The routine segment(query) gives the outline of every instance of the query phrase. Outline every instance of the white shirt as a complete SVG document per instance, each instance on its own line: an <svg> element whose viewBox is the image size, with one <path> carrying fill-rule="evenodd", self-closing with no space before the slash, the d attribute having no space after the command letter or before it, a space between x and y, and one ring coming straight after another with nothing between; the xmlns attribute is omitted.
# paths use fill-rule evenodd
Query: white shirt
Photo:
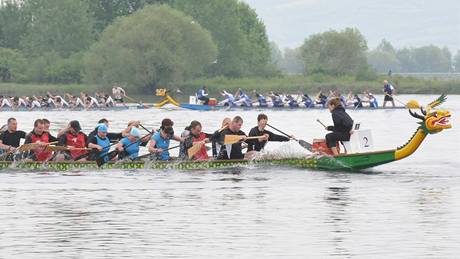
<svg viewBox="0 0 460 259"><path fill-rule="evenodd" d="M89 107L95 106L98 107L100 106L99 103L96 98L90 96L91 102L90 100Z"/></svg>
<svg viewBox="0 0 460 259"><path fill-rule="evenodd" d="M11 107L11 105L8 99L6 98L4 98L1 103L0 107L5 107L6 106Z"/></svg>
<svg viewBox="0 0 460 259"><path fill-rule="evenodd" d="M22 106L27 107L27 105L26 101L22 98L18 98L18 106Z"/></svg>
<svg viewBox="0 0 460 259"><path fill-rule="evenodd" d="M81 106L84 107L85 106L83 102L80 97L77 97L76 99L75 106L77 107Z"/></svg>
<svg viewBox="0 0 460 259"><path fill-rule="evenodd" d="M114 101L110 95L106 100L105 103L107 105L114 105Z"/></svg>

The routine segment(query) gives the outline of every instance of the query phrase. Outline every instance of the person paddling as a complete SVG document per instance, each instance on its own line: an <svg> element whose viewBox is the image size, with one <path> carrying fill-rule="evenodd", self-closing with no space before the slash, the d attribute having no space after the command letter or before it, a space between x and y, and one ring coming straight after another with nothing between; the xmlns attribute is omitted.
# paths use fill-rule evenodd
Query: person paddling
<svg viewBox="0 0 460 259"><path fill-rule="evenodd" d="M287 137L275 134L265 129L267 125L268 121L268 116L264 114L259 114L257 118L258 126L255 127L251 129L249 133L249 137L256 136L264 136L264 138L248 140L247 142L248 144L248 151L259 151L263 150L268 141L284 142L291 141L289 140L295 137L291 136L291 138Z"/></svg>
<svg viewBox="0 0 460 259"><path fill-rule="evenodd" d="M241 129L243 123L243 119L239 116L235 116L229 125L229 127L223 130L220 137L219 142L222 146L218 155L217 160L241 159L245 159L245 155L242 152L242 143L247 139L246 135ZM225 144L225 135L237 135L241 136L241 140L239 142L232 144Z"/></svg>
<svg viewBox="0 0 460 259"><path fill-rule="evenodd" d="M11 154L6 156L5 160L10 160L10 161L14 159L13 155L12 155L20 145L21 138L22 139L26 137L26 133L23 131L17 130L17 120L14 118L9 118L7 121L7 130L5 131L1 134L0 143L0 149L1 149L6 152L8 152Z"/></svg>
<svg viewBox="0 0 460 259"><path fill-rule="evenodd" d="M81 127L79 121L75 120L70 122L66 132L59 137L58 141L58 145L63 146L67 146L69 149L69 151L64 151L64 160L72 160L87 153L88 151L82 149L86 148L87 139L87 135L81 132ZM77 148L79 150L73 150Z"/></svg>
<svg viewBox="0 0 460 259"><path fill-rule="evenodd" d="M328 109L332 114L332 118L334 125L325 127L325 129L333 132L326 134L326 139L327 147L330 148L334 155L338 155L337 142L340 141L350 141L350 135L353 125L353 121L349 115L348 115L343 107L339 98L334 98L328 101Z"/></svg>
<svg viewBox="0 0 460 259"><path fill-rule="evenodd" d="M192 121L189 127L190 132L188 136L186 137L184 141L185 153L186 157L187 157L192 160L208 160L209 158L206 148L205 144L211 142L211 137L212 139L213 135L202 132L202 126L200 122L195 120L196 121ZM192 157L188 157L188 152L186 152L194 146L195 145L200 145L199 149Z"/></svg>
<svg viewBox="0 0 460 259"><path fill-rule="evenodd" d="M90 137L89 136L88 143L88 147L91 148L95 149L95 151L92 151L90 155L88 156L88 160L96 160L97 158L104 157L104 160L108 161L110 159L107 155L110 149L110 140L107 136L107 133L108 129L106 125L102 123L96 128L97 130L97 134Z"/></svg>
<svg viewBox="0 0 460 259"><path fill-rule="evenodd" d="M179 137L174 134L173 124L174 124L172 120L166 118L162 121L161 126L159 131L154 134L151 138L148 149L150 153L154 154L157 160L166 161L171 160L170 154L168 150L170 143L171 139L178 141L184 141Z"/></svg>
<svg viewBox="0 0 460 259"><path fill-rule="evenodd" d="M35 149L30 153L30 158L35 161L48 161L52 156L52 151L47 151L42 147L46 147L50 142L55 142L58 140L47 131L45 131L45 123L43 119L37 119L34 123L34 127L33 131L29 133L26 137L25 144L35 143L39 144L40 148Z"/></svg>
<svg viewBox="0 0 460 259"><path fill-rule="evenodd" d="M220 152L222 146L219 142L219 140L221 137L222 131L227 128L230 124L231 122L231 118L226 117L222 122L221 127L220 129L215 131L212 138L211 137L212 147L212 154L214 158L217 158Z"/></svg>
<svg viewBox="0 0 460 259"><path fill-rule="evenodd" d="M139 129L135 127L132 127L130 132L128 136L122 139L121 139L119 143L115 145L115 149L116 149L120 152L118 156L119 159L123 159L123 158L127 157L133 160L137 158L139 154L139 150L141 143L143 143L148 142L150 135L145 138L141 138L141 135Z"/></svg>
<svg viewBox="0 0 460 259"><path fill-rule="evenodd" d="M198 100L202 101L204 105L208 105L209 101L210 100L208 96L208 92L207 87L203 85L199 90L198 89L197 96Z"/></svg>

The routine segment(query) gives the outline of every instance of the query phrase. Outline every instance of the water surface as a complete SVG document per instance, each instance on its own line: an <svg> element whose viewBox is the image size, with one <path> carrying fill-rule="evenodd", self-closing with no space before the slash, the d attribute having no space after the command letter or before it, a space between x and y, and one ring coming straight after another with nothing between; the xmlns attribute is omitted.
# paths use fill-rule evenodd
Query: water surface
<svg viewBox="0 0 460 259"><path fill-rule="evenodd" d="M9 258L224 258L388 257L425 258L454 258L458 256L460 239L460 217L459 130L460 96L451 96L444 107L452 112L454 128L428 137L417 152L407 159L358 173L330 172L284 168L241 168L213 171L156 171L150 170L122 171L116 170L56 172L36 171L0 171L0 258ZM197 112L152 110L148 111L103 112L52 112L0 113L0 122L14 115L19 121L19 128L30 132L34 118L45 117L51 119L53 133L71 119L79 119L85 131L90 131L102 116L111 120L111 130L120 130L129 119L139 118L147 127L157 127L163 117L173 118L177 132L193 119L199 119L208 133L215 130L225 116L243 115L246 133L255 124L258 111ZM351 116L373 132L375 149L389 149L404 144L416 129L416 120L403 110L388 111L350 111ZM316 118L331 123L330 114L326 111L267 111L271 123L308 141L326 134L321 126L315 122ZM299 154L303 152L296 142L288 143L270 143L267 149L280 155ZM434 96L401 96L402 101L414 98L425 103Z"/></svg>

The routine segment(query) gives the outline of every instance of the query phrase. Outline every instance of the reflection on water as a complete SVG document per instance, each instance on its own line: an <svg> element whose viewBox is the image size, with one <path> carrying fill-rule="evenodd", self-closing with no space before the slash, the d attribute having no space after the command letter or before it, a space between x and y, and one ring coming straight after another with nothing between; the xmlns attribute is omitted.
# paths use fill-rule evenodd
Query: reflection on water
<svg viewBox="0 0 460 259"><path fill-rule="evenodd" d="M457 172L460 136L456 130L430 136L415 155L405 160L358 173L330 172L281 168L237 168L224 170L168 171L124 171L112 170L56 172L45 171L27 172L16 170L0 172L0 258L247 258L322 258L326 257L347 258L353 257L376 258L457 258L460 239L460 176ZM351 111L352 117L373 129L374 143L379 149L393 148L406 142L416 127L415 122L403 111L379 111L373 112ZM125 113L102 112L83 117L84 113L15 113L22 129L29 130L34 118L47 115L57 125L65 125L69 117L79 118L84 130L90 130L101 116L112 120L113 130L121 129L127 120L141 116L147 127L155 125L165 116L164 111L129 111ZM319 118L328 122L331 114L322 111L269 112L271 122L306 140L321 136L325 133L312 118ZM177 128L183 128L193 118L200 118L205 130L210 133L218 127L222 117L240 114L245 118L245 131L255 124L256 112L213 112L207 113L175 111L167 114L176 121ZM297 143L269 143L267 149L287 154L302 152ZM460 113L460 97L453 96L448 104L454 115ZM0 121L6 120L10 114L0 113ZM460 125L460 121L454 117L453 125ZM389 122L398 127L388 127Z"/></svg>

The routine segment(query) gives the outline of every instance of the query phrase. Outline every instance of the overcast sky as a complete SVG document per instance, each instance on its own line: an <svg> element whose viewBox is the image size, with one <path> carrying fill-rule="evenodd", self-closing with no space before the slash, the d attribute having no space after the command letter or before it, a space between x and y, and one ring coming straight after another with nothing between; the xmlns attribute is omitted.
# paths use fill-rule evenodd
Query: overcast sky
<svg viewBox="0 0 460 259"><path fill-rule="evenodd" d="M454 54L460 47L460 0L243 0L256 10L259 16L265 22L270 40L276 42L282 49L286 47L296 47L302 44L303 40L312 34L332 29L340 30L346 27L356 27L362 32L368 41L368 46L373 49L384 37L397 47L419 46L431 44L449 47Z"/></svg>

